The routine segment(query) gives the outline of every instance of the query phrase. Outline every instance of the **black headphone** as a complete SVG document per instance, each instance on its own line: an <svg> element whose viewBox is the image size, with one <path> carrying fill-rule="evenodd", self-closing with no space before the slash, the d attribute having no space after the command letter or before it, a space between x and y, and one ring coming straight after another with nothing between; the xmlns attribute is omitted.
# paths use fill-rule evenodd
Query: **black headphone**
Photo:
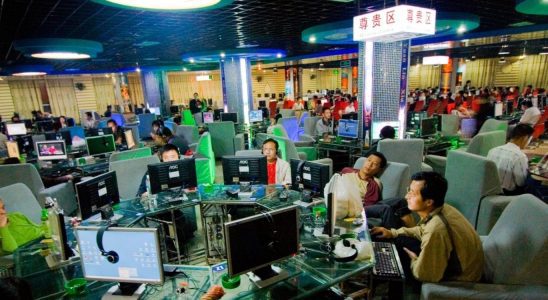
<svg viewBox="0 0 548 300"><path fill-rule="evenodd" d="M356 259L358 255L358 251L355 245L350 243L347 239L343 239L342 242L344 247L349 247L355 250L354 254L353 254L350 256L344 257L342 257L336 256L332 251L330 257L334 260L338 262L350 262Z"/></svg>
<svg viewBox="0 0 548 300"><path fill-rule="evenodd" d="M105 251L103 245L103 238L104 232L108 230L108 228L116 226L116 224L111 224L104 226L100 227L97 233L96 240L97 246L99 249L101 253L101 255L106 257L107 261L113 264L117 263L119 260L119 255L114 251L113 250L109 251Z"/></svg>

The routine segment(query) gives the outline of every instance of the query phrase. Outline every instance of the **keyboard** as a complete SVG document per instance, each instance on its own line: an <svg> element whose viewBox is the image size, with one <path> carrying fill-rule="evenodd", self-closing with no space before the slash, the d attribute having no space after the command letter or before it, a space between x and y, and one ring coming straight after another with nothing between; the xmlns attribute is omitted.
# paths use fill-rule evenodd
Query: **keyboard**
<svg viewBox="0 0 548 300"><path fill-rule="evenodd" d="M435 152L443 150L446 150L452 147L452 146L451 142L447 141L448 142L439 142L434 144L428 145L427 150L430 152Z"/></svg>
<svg viewBox="0 0 548 300"><path fill-rule="evenodd" d="M373 270L374 275L378 277L382 277L384 279L401 279L405 278L403 270L395 245L387 242L373 242L373 249L375 254L376 264Z"/></svg>

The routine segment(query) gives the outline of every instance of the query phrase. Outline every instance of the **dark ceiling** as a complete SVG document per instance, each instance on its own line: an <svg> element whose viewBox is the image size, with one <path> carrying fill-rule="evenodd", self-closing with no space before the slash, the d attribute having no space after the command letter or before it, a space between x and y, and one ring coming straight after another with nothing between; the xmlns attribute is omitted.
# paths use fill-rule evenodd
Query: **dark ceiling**
<svg viewBox="0 0 548 300"><path fill-rule="evenodd" d="M360 13L394 5L391 1L357 1L346 3L323 0L236 0L229 6L214 10L195 12L159 12L135 10L127 10L106 6L89 1L65 0L2 0L0 10L0 66L4 67L15 64L51 63L60 71L76 68L82 72L96 70L112 71L134 67L138 61L140 66L155 66L182 65L181 54L192 51L232 49L238 46L255 44L262 48L277 48L286 50L289 57L327 51L333 46L309 44L301 41L301 32L311 26L348 19ZM502 29L511 24L525 21L537 24L548 23L547 16L524 15L515 11L515 0L499 0L495 1L477 0L413 0L399 3L435 8L439 11L462 12L474 13L480 16L481 25L475 32ZM74 38L94 40L103 43L104 51L95 59L80 61L49 61L27 58L13 48L13 40L39 37ZM356 48L351 45L345 48Z"/></svg>

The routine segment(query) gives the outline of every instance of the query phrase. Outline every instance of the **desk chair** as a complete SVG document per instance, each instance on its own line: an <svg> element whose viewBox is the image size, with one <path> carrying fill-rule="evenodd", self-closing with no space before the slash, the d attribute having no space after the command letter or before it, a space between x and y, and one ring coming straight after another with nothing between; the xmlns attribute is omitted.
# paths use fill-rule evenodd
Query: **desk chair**
<svg viewBox="0 0 548 300"><path fill-rule="evenodd" d="M197 143L200 137L199 138L198 128L197 126L187 125L178 125L176 128L175 132L172 134L182 137L188 144L190 148L194 151L196 145L192 145L196 143Z"/></svg>
<svg viewBox="0 0 548 300"><path fill-rule="evenodd" d="M502 131L507 132L508 128L508 121L504 120L488 119L483 124L480 129L478 133L490 132L495 131Z"/></svg>
<svg viewBox="0 0 548 300"><path fill-rule="evenodd" d="M447 114L441 114L441 132L442 136L456 136L458 133L460 121L457 115Z"/></svg>
<svg viewBox="0 0 548 300"><path fill-rule="evenodd" d="M215 157L219 158L225 155L234 155L236 151L244 149L244 134L236 134L234 123L231 121L224 121L222 122L216 122L208 124L208 130L211 136L213 148L213 152L215 153Z"/></svg>
<svg viewBox="0 0 548 300"><path fill-rule="evenodd" d="M29 187L22 183L14 183L0 188L0 196L3 200L7 211L10 212L21 212L26 216L32 221L37 224L41 224L41 210L43 206L39 202L32 192Z"/></svg>
<svg viewBox="0 0 548 300"><path fill-rule="evenodd" d="M284 108L280 109L280 113L282 116L282 118L293 117L295 116L295 111L292 109L282 109Z"/></svg>
<svg viewBox="0 0 548 300"><path fill-rule="evenodd" d="M122 199L131 199L135 198L144 175L147 171L147 166L150 164L160 163L160 159L155 155L150 155L145 157L133 158L124 160L110 161L109 164L109 171L115 171L117 176L117 181L119 193Z"/></svg>
<svg viewBox="0 0 548 300"><path fill-rule="evenodd" d="M404 163L408 165L410 169L410 173L414 174L420 171L432 171L433 168L423 162L424 146L424 140L420 139L403 139L399 140L387 139L379 140L377 151L385 155L385 156L388 161Z"/></svg>
<svg viewBox="0 0 548 300"><path fill-rule="evenodd" d="M548 227L544 226L548 217L548 206L537 198L530 196L510 203L505 209L489 234L481 237L485 259L484 274L485 280L479 283L455 282L423 283L421 289L421 299L544 299L548 293L548 274L545 269L548 264Z"/></svg>
<svg viewBox="0 0 548 300"><path fill-rule="evenodd" d="M410 170L408 165L403 163L395 162L388 161L387 165L384 169L378 176L383 186L382 191L382 199L397 198L401 198L405 197L407 189L409 185L410 181ZM367 157L360 157L355 163L353 167L355 169L361 169Z"/></svg>
<svg viewBox="0 0 548 300"><path fill-rule="evenodd" d="M148 139L152 136L150 134L152 130L152 122L157 119L155 114L149 114L151 113L147 114L141 114L137 115L137 117L139 122L138 129L139 133L139 137L142 139Z"/></svg>
<svg viewBox="0 0 548 300"><path fill-rule="evenodd" d="M189 126L196 126L196 122L194 118L194 117L189 109L187 109L183 111L182 118L182 124Z"/></svg>
<svg viewBox="0 0 548 300"><path fill-rule="evenodd" d="M196 165L196 172L198 184L202 184L206 183L213 184L215 179L215 154L213 150L211 136L209 132L205 132L199 139L195 149Z"/></svg>
<svg viewBox="0 0 548 300"><path fill-rule="evenodd" d="M300 135L300 129L298 126L297 117L289 117L287 118L283 118L279 119L279 124L275 125L273 130L273 134L286 137L293 141L297 146L309 146L313 144L315 140L311 137Z"/></svg>
<svg viewBox="0 0 548 300"><path fill-rule="evenodd" d="M304 132L303 136L306 136L307 139L314 139L314 141L317 135L316 130L316 126L317 122L322 118L318 116L313 116L315 117L309 117L305 119L304 124Z"/></svg>
<svg viewBox="0 0 548 300"><path fill-rule="evenodd" d="M430 117L436 112L437 112L439 101L435 99L431 100L428 106L427 111L427 116Z"/></svg>

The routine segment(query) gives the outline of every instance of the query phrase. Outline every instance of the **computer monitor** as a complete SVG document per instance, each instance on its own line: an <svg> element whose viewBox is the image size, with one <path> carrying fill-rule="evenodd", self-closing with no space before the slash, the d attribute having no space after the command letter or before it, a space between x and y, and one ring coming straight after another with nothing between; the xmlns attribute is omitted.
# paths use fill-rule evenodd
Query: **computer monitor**
<svg viewBox="0 0 548 300"><path fill-rule="evenodd" d="M150 180L151 193L154 194L173 188L193 188L197 186L197 179L195 167L195 158L190 158L188 159L182 159L174 161L160 163L148 165L148 173Z"/></svg>
<svg viewBox="0 0 548 300"><path fill-rule="evenodd" d="M86 137L86 144L89 155L97 155L114 152L116 148L114 137L113 135L103 135L105 136Z"/></svg>
<svg viewBox="0 0 548 300"><path fill-rule="evenodd" d="M54 141L46 141L36 142L36 145L38 160L46 161L47 160L60 160L67 159L67 154L65 145L65 141L61 140L56 140Z"/></svg>
<svg viewBox="0 0 548 300"><path fill-rule="evenodd" d="M254 276L251 277L259 287L264 287L263 283L267 284L271 284L277 281L282 280L288 276L287 272L280 269L274 270L271 265L272 264L292 256L299 251L299 211L296 206L291 206L271 211L225 223L224 226L226 238L228 265L228 272L230 276L234 276L248 272L253 272Z"/></svg>
<svg viewBox="0 0 548 300"><path fill-rule="evenodd" d="M144 109L140 107L136 108L135 109L135 114L138 115L142 114L144 113Z"/></svg>
<svg viewBox="0 0 548 300"><path fill-rule="evenodd" d="M502 102L498 102L494 104L494 117L500 116L503 115L503 110L504 106Z"/></svg>
<svg viewBox="0 0 548 300"><path fill-rule="evenodd" d="M204 112L202 113L203 119L203 123L213 123L214 121L214 112Z"/></svg>
<svg viewBox="0 0 548 300"><path fill-rule="evenodd" d="M394 128L396 133L396 139L398 135L399 121L382 121L380 122L372 122L371 130L370 132L371 136L371 140L379 140L380 138L380 133L382 129L386 126L390 126Z"/></svg>
<svg viewBox="0 0 548 300"><path fill-rule="evenodd" d="M70 257L74 256L74 254L68 243L66 228L64 220L64 215L61 213L53 213L49 215L48 221L51 231L52 239L55 244L55 250L58 251L61 260L64 261L68 260Z"/></svg>
<svg viewBox="0 0 548 300"><path fill-rule="evenodd" d="M266 101L264 100L259 100L258 103L259 108L266 107ZM268 94L265 94L265 97L268 98Z"/></svg>
<svg viewBox="0 0 548 300"><path fill-rule="evenodd" d="M32 120L28 119L23 119L25 120L21 120L25 125L26 128L31 129L33 128L33 124Z"/></svg>
<svg viewBox="0 0 548 300"><path fill-rule="evenodd" d="M253 123L258 122L262 122L263 120L263 114L262 110L252 110L250 111L249 112L249 122Z"/></svg>
<svg viewBox="0 0 548 300"><path fill-rule="evenodd" d="M45 132L52 131L54 130L53 125L54 125L53 120L49 119L45 119L47 120L39 121L38 121L35 123L38 131L41 132Z"/></svg>
<svg viewBox="0 0 548 300"><path fill-rule="evenodd" d="M214 120L217 121L221 120L221 114L225 111L222 109L215 109L214 112Z"/></svg>
<svg viewBox="0 0 548 300"><path fill-rule="evenodd" d="M7 134L9 136L27 135L27 127L26 129L25 123L9 123L11 124L6 124L6 128Z"/></svg>
<svg viewBox="0 0 548 300"><path fill-rule="evenodd" d="M347 113L342 115L341 118L341 119L345 119L356 120L358 119L358 114L355 112L350 112L352 113Z"/></svg>
<svg viewBox="0 0 548 300"><path fill-rule="evenodd" d="M421 137L428 137L436 135L437 131L437 119L435 118L426 118L421 120L420 127Z"/></svg>
<svg viewBox="0 0 548 300"><path fill-rule="evenodd" d="M329 165L295 159L291 159L290 162L292 185L292 189L299 191L304 189L311 191L313 196L322 195L325 185L329 182L330 176L330 172Z"/></svg>
<svg viewBox="0 0 548 300"><path fill-rule="evenodd" d="M134 138L133 132L130 128L129 130L125 130L124 132L126 143L128 149L132 149L136 147L135 139Z"/></svg>
<svg viewBox="0 0 548 300"><path fill-rule="evenodd" d="M90 128L86 130L86 136L102 136L111 134L112 135L113 133L112 128L108 127L104 127L106 128Z"/></svg>
<svg viewBox="0 0 548 300"><path fill-rule="evenodd" d="M221 113L220 116L221 121L231 121L235 123L236 125L238 122L238 114L236 113Z"/></svg>
<svg viewBox="0 0 548 300"><path fill-rule="evenodd" d="M72 145L72 140L71 136L70 131L57 131L59 132L55 132L45 133L45 139L50 141L59 140L65 141L65 144L68 145Z"/></svg>
<svg viewBox="0 0 548 300"><path fill-rule="evenodd" d="M31 135L23 135L21 136L17 136L16 140L17 142L18 148L20 153L31 154L33 151L35 146Z"/></svg>
<svg viewBox="0 0 548 300"><path fill-rule="evenodd" d="M358 121L356 120L345 119L341 119L339 120L338 131L338 136L340 137L352 139L358 139Z"/></svg>
<svg viewBox="0 0 548 300"><path fill-rule="evenodd" d="M75 184L79 210L79 217L83 220L87 219L94 215L98 214L102 210L110 206L120 202L120 198L117 183L117 179L115 171L111 171L104 174L99 175L88 180Z"/></svg>
<svg viewBox="0 0 548 300"><path fill-rule="evenodd" d="M268 184L268 177L266 156L222 156L222 164L224 180L225 185L238 184L242 182L248 182L251 184Z"/></svg>
<svg viewBox="0 0 548 300"><path fill-rule="evenodd" d="M179 106L173 105L175 106L170 106L170 113L173 114L178 114L179 112Z"/></svg>
<svg viewBox="0 0 548 300"><path fill-rule="evenodd" d="M110 227L103 232L102 236L98 235L101 227L78 226L75 230L81 256L82 271L85 279L91 280L120 282L119 286L114 287L106 293L121 296L133 296L136 300L145 288L144 283L161 285L164 281L163 268L161 256L159 233L157 228L117 227ZM104 251L100 251L99 243L101 243Z"/></svg>

